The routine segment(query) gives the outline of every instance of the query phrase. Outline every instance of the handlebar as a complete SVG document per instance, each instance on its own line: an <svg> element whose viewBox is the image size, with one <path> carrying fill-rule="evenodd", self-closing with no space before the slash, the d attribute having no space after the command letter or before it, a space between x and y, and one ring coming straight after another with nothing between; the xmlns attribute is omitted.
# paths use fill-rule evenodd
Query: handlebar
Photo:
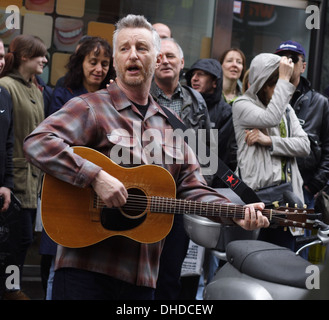
<svg viewBox="0 0 329 320"><path fill-rule="evenodd" d="M324 245L328 245L329 243L329 226L322 221L318 220L315 220L315 222L314 227L319 229L316 235L314 235L306 237L301 237L296 239L296 243L301 244L306 243L304 246L299 249L296 253L296 255L299 255L301 251L311 246L318 244Z"/></svg>
<svg viewBox="0 0 329 320"><path fill-rule="evenodd" d="M301 245L313 242L313 241L318 240L318 236L316 235L313 235L309 236L304 236L306 237L301 236L296 238L296 244Z"/></svg>

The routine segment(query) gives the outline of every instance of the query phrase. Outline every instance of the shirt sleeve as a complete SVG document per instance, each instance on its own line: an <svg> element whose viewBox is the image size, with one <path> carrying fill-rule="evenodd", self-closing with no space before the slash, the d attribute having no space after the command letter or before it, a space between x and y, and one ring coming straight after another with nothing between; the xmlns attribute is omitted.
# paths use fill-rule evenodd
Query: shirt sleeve
<svg viewBox="0 0 329 320"><path fill-rule="evenodd" d="M93 111L84 100L78 97L71 100L62 108L57 112L45 119L24 141L24 150L27 160L45 172L74 185L80 187L88 187L101 169L101 168L89 161L79 156L73 152L72 146L89 146L97 133L97 127L95 115Z"/></svg>

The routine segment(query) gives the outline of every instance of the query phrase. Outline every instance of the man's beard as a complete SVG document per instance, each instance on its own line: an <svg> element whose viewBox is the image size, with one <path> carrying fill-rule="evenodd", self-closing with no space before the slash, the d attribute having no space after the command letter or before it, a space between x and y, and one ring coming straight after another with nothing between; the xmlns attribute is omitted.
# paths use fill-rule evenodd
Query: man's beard
<svg viewBox="0 0 329 320"><path fill-rule="evenodd" d="M151 66L147 68L147 70L142 69L141 71L142 71L140 75L137 77L127 77L125 72L126 70L126 68L123 72L121 68L116 68L116 74L117 76L121 81L123 83L130 86L137 87L145 83L149 78L153 78L154 73L155 69L155 66Z"/></svg>

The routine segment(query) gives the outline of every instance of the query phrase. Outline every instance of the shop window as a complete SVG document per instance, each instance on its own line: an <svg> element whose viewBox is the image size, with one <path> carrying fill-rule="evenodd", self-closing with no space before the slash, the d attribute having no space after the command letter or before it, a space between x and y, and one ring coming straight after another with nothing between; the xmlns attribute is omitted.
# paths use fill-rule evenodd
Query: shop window
<svg viewBox="0 0 329 320"><path fill-rule="evenodd" d="M306 51L308 60L308 55L311 36L311 31L307 29L305 24L307 17L305 12L305 8L293 8L285 6L281 6L248 1L234 1L234 10L232 36L232 46L240 48L245 54L247 58L247 62L250 63L253 57L258 54L264 52L273 53L282 41L293 40L302 44Z"/></svg>
<svg viewBox="0 0 329 320"><path fill-rule="evenodd" d="M185 63L187 67L201 57L210 57L215 8L217 0L111 0L30 0L1 0L0 9L0 35L7 47L13 38L19 34L32 34L42 38L49 50L49 68L42 76L47 83L54 86L59 78L65 73L65 65L70 55L75 49L78 42L82 36L87 34L106 38L112 45L112 37L115 23L122 17L130 13L144 15L151 23L160 22L167 24L172 29L173 35L182 47L185 55ZM10 14L4 12L8 6L15 6L19 9L20 29L6 29L6 20Z"/></svg>

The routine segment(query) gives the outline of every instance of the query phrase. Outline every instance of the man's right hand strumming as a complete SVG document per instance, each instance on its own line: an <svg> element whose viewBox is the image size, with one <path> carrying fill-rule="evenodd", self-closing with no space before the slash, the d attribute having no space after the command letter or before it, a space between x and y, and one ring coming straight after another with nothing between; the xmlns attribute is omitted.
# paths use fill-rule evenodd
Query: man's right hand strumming
<svg viewBox="0 0 329 320"><path fill-rule="evenodd" d="M114 207L122 207L126 202L128 197L128 193L124 185L120 181L103 170L101 170L97 175L92 183L92 186L94 190L103 201L107 207L111 208Z"/></svg>

